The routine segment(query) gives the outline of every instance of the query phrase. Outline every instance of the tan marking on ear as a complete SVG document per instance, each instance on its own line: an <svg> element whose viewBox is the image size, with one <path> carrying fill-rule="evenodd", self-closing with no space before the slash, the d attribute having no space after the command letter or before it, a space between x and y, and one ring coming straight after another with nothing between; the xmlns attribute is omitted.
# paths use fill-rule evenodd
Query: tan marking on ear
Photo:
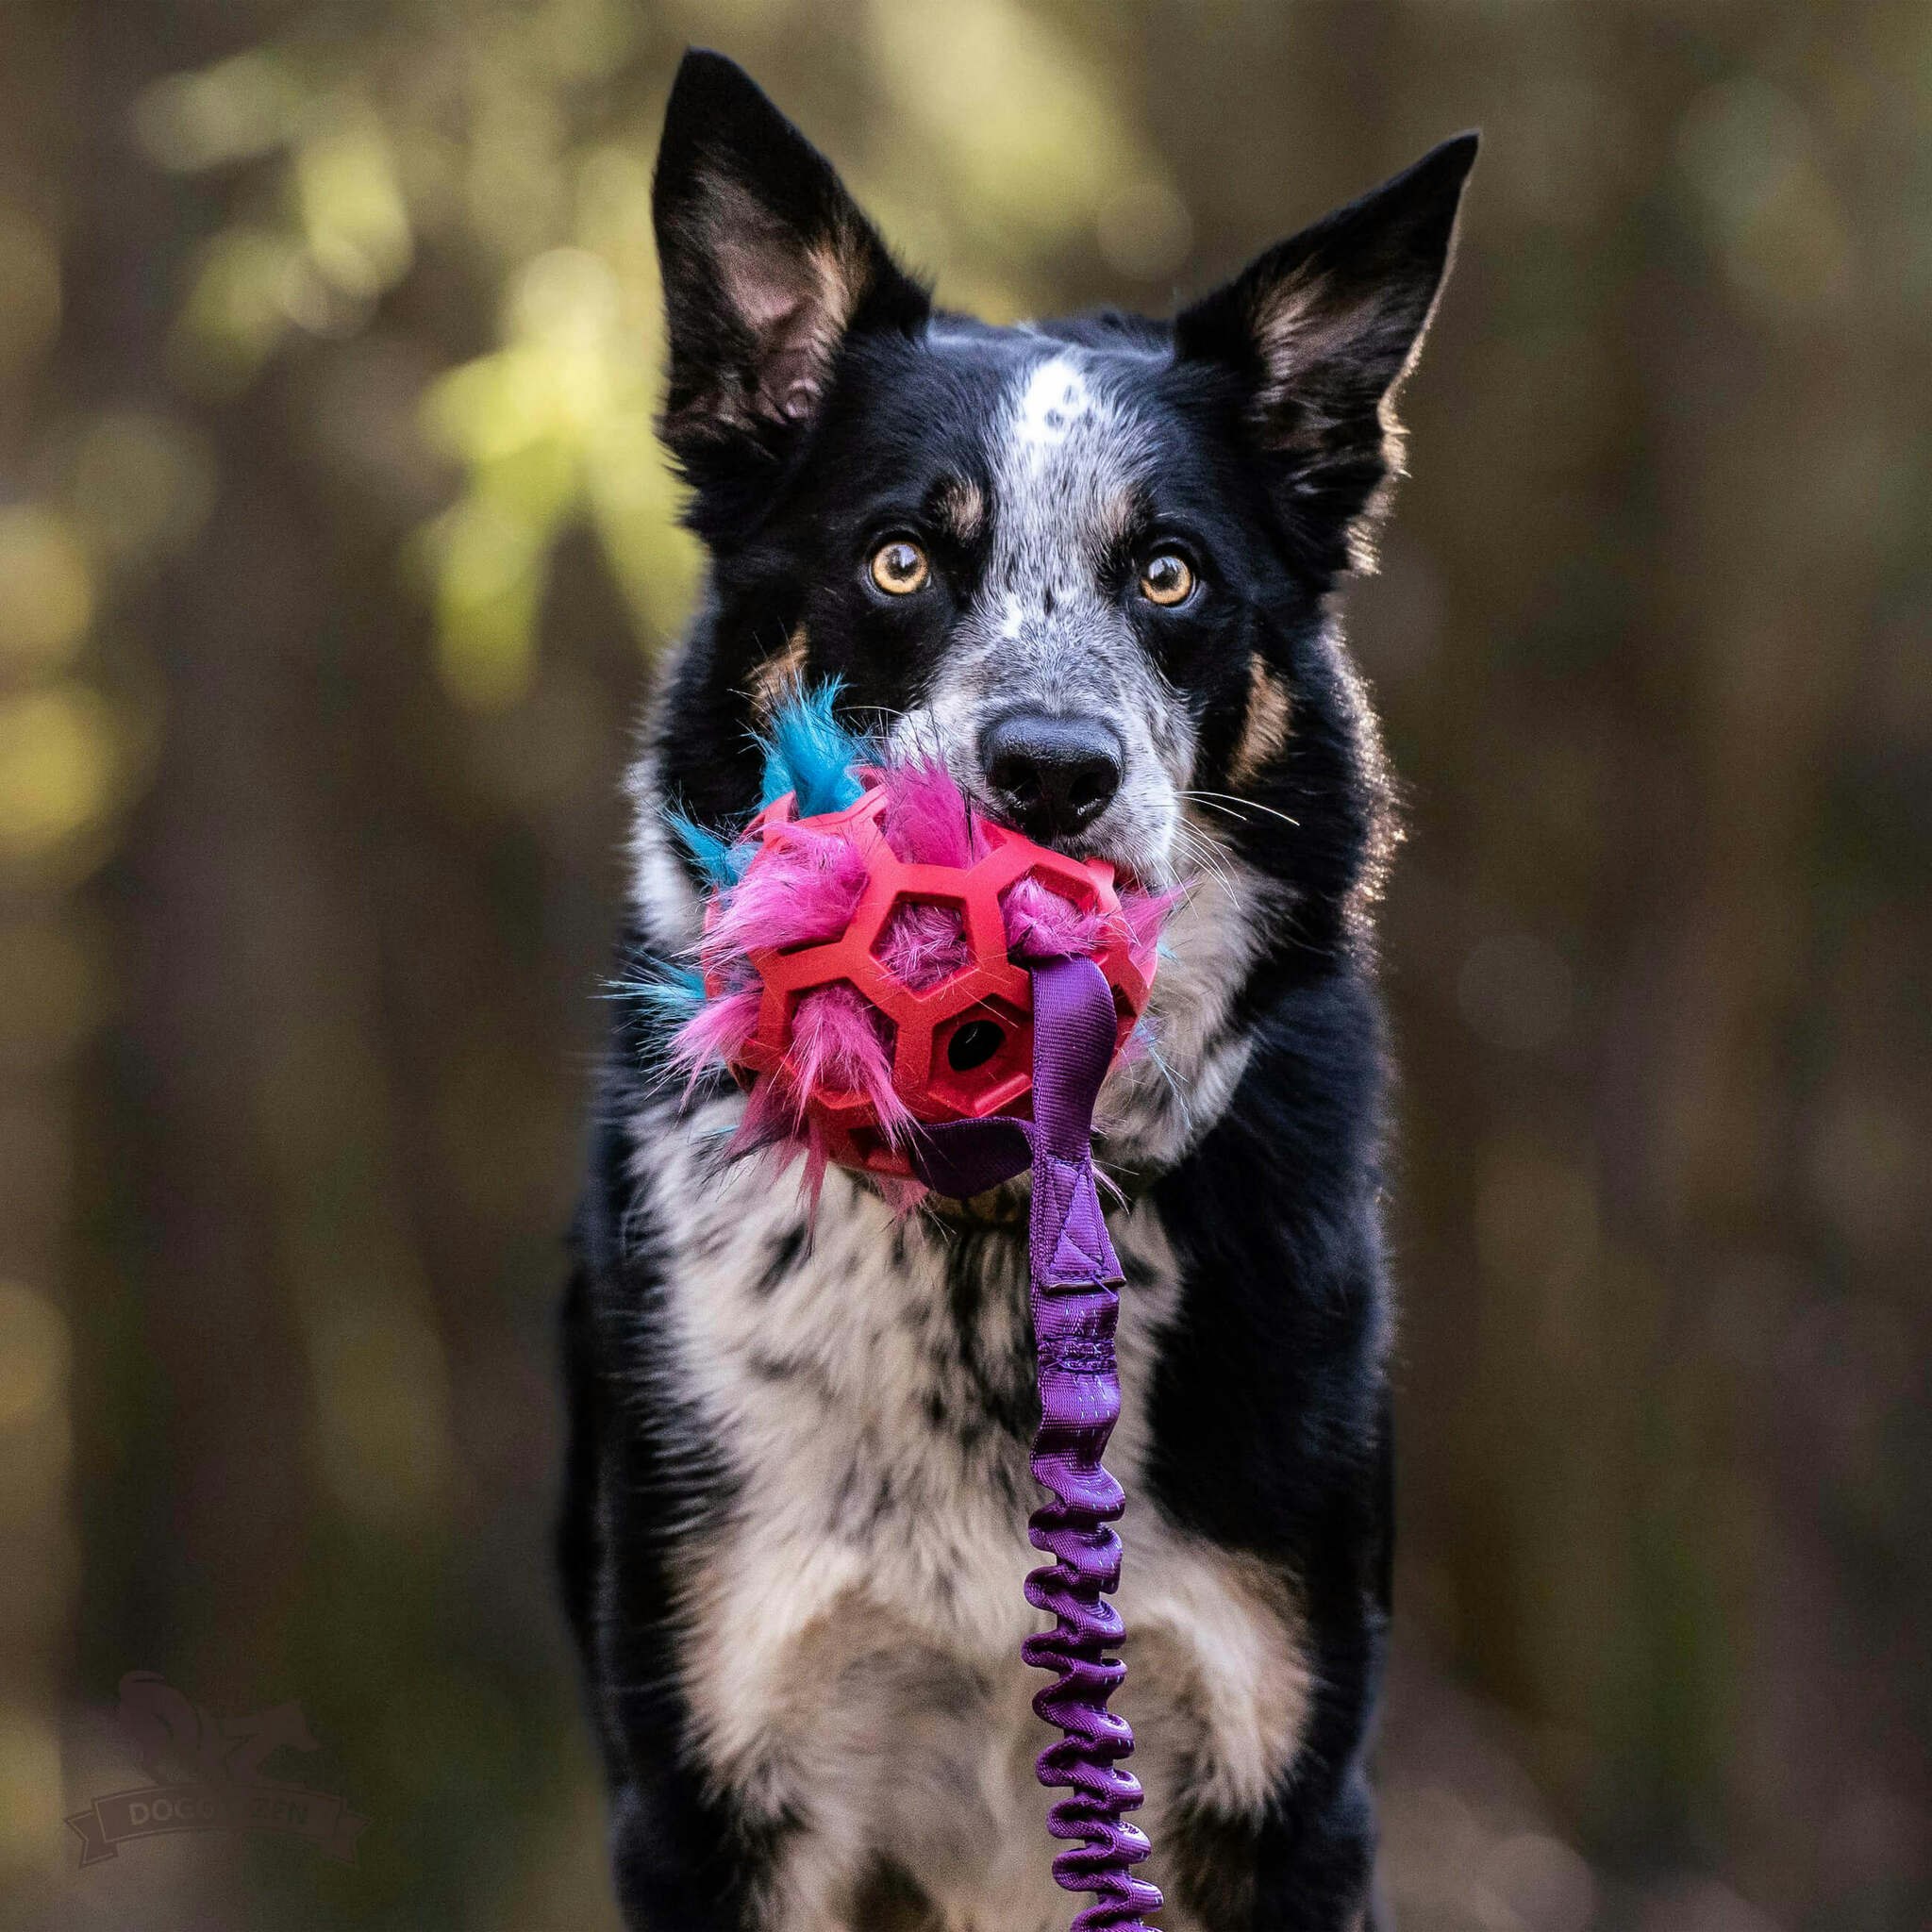
<svg viewBox="0 0 1932 1932"><path fill-rule="evenodd" d="M747 367L719 372L719 389L692 397L665 416L667 434L706 436L752 426L758 420L799 421L817 406L835 350L872 285L873 264L864 229L845 222L827 234L803 242L742 184L723 177L705 184L688 222L694 231L713 235L712 266L727 307L748 339L751 352Z"/></svg>
<svg viewBox="0 0 1932 1932"><path fill-rule="evenodd" d="M1238 787L1249 781L1282 751L1288 741L1291 726L1291 699L1278 675L1257 652L1251 657L1250 691L1241 737L1228 769L1229 784Z"/></svg>
<svg viewBox="0 0 1932 1932"><path fill-rule="evenodd" d="M984 528L987 513L985 493L977 482L966 477L948 480L939 493L935 510L961 544L970 544L977 540Z"/></svg>
<svg viewBox="0 0 1932 1932"><path fill-rule="evenodd" d="M782 650L766 659L754 674L748 690L755 721L761 725L766 724L787 696L796 690L802 681L807 658L808 638L806 626L801 623L793 629Z"/></svg>
<svg viewBox="0 0 1932 1932"><path fill-rule="evenodd" d="M1330 299L1328 280L1314 263L1306 262L1266 290L1253 308L1251 325L1262 363L1263 380L1255 399L1260 408L1273 412L1291 399L1295 379L1311 369L1346 352L1354 337L1353 317L1349 309Z"/></svg>
<svg viewBox="0 0 1932 1932"><path fill-rule="evenodd" d="M1264 373L1253 402L1253 422L1267 445L1317 461L1339 423L1335 406L1309 378L1312 372L1374 346L1377 340L1401 341L1402 325L1357 304L1334 302L1327 275L1315 263L1305 263L1270 291L1251 314L1251 327ZM1374 408L1385 473L1346 533L1350 567L1358 575L1374 575L1379 565L1375 541L1400 479L1407 474L1407 435L1396 409L1400 395L1417 364L1447 279L1447 266L1422 321L1407 340L1397 367ZM1284 419L1294 426L1283 435Z"/></svg>
<svg viewBox="0 0 1932 1932"><path fill-rule="evenodd" d="M832 358L872 285L873 266L863 232L843 225L827 239L808 244L804 260L813 286L800 307L804 320L791 325L798 336L792 351L797 367L785 392L775 399L782 414L793 417L807 412L818 401Z"/></svg>

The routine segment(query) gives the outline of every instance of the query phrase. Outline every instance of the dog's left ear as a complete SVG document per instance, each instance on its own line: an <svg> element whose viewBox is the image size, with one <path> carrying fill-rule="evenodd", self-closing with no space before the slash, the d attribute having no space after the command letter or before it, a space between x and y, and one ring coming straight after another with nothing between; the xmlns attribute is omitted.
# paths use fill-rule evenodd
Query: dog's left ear
<svg viewBox="0 0 1932 1932"><path fill-rule="evenodd" d="M772 477L825 397L839 352L851 335L867 328L913 330L929 311L926 293L899 269L831 166L735 62L716 53L694 49L682 60L669 99L654 180L653 213L665 297L670 368L661 433L702 498L711 486L739 494Z"/></svg>
<svg viewBox="0 0 1932 1932"><path fill-rule="evenodd" d="M1464 183L1477 153L1478 135L1466 132L1441 144L1409 169L1262 255L1236 278L1176 317L1176 356L1208 359L1233 369L1244 385L1248 428L1270 471L1275 497L1291 534L1317 569L1331 575L1371 563L1374 530L1389 481L1400 472L1401 440L1392 399L1415 359L1447 268Z"/></svg>

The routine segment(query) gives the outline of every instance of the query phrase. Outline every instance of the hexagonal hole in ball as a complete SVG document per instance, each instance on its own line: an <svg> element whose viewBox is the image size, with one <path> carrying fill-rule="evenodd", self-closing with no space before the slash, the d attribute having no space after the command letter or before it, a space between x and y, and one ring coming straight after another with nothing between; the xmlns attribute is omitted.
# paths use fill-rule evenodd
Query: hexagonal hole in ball
<svg viewBox="0 0 1932 1932"><path fill-rule="evenodd" d="M994 1021L985 1018L976 1018L967 1022L953 1034L946 1046L946 1062L955 1073L970 1073L991 1060L1005 1042L1005 1030Z"/></svg>

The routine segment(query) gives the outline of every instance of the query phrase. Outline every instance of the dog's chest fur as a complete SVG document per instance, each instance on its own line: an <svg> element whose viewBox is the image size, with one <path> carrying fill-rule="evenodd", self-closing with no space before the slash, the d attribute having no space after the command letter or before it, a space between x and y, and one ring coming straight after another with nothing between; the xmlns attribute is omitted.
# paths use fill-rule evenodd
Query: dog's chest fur
<svg viewBox="0 0 1932 1932"><path fill-rule="evenodd" d="M1034 1757L1052 1734L1028 1707L1044 1679L1019 1662L1020 1641L1037 1622L1021 1587L1034 1563L1024 1521L1041 1494L1026 1465L1035 1404L1024 1226L975 1231L892 1214L864 1188L835 1171L811 1229L794 1187L757 1161L721 1167L708 1154L730 1102L673 1124L659 1115L638 1140L664 1268L664 1368L734 1477L730 1499L683 1533L679 1663L703 1771L756 1816L790 1823L767 1909L784 1926L845 1926L884 1867L908 1876L956 1932L1028 1932L1063 1923L1068 1901L1052 1884ZM1119 1343L1123 1413L1107 1458L1127 1491L1123 1590L1128 1682L1117 1704L1134 1724L1150 1835L1170 1807L1237 1816L1257 1812L1294 1753L1309 1688L1289 1582L1261 1565L1186 1535L1167 1521L1141 1480L1149 1380L1179 1292L1173 1257L1153 1208L1143 1202L1112 1223L1125 1274Z"/></svg>

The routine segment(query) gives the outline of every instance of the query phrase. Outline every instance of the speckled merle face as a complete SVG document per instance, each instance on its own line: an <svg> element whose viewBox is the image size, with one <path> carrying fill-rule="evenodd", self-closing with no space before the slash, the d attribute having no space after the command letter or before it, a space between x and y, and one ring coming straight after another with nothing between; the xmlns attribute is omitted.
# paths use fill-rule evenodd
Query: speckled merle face
<svg viewBox="0 0 1932 1932"><path fill-rule="evenodd" d="M1411 359L1441 280L1474 138L1450 142L1384 188L1290 240L1172 323L1111 316L1001 329L942 312L898 269L826 163L729 61L698 54L686 59L668 113L656 196L672 358L663 430L694 491L689 518L714 556L711 600L670 692L658 783L717 818L744 807L754 779L748 727L789 678L839 676L853 712L942 757L971 793L1038 838L1167 881L1224 851L1244 858L1303 909L1345 898L1368 864L1381 801L1372 732L1324 603L1339 575L1360 557L1397 455L1389 401Z"/></svg>
<svg viewBox="0 0 1932 1932"><path fill-rule="evenodd" d="M1175 871L1182 800L1195 769L1204 722L1247 697L1249 554L1267 535L1231 512L1174 387L1170 351L1113 328L1084 331L1075 339L942 318L910 337L859 348L828 407L814 458L756 547L814 561L791 637L810 671L841 675L855 704L876 707L895 736L943 757L970 793L1037 838L1166 878Z"/></svg>

